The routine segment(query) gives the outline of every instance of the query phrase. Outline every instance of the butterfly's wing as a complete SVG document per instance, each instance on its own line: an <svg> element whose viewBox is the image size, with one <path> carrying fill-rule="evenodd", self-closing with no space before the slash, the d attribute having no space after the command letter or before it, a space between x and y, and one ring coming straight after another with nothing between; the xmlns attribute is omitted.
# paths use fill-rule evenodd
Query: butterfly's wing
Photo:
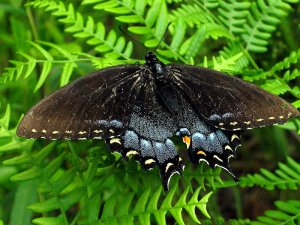
<svg viewBox="0 0 300 225"><path fill-rule="evenodd" d="M91 138L104 138L123 133L127 127L136 97L139 91L141 71L141 65L126 65L113 67L98 71L77 80L70 84L63 87L52 94L45 98L36 105L25 115L18 128L17 133L20 136L31 138L60 139L66 139L77 140Z"/></svg>
<svg viewBox="0 0 300 225"><path fill-rule="evenodd" d="M219 128L233 131L238 130L242 130L271 125L277 123L281 124L294 117L299 116L299 111L292 106L287 102L279 97L273 95L254 85L235 77L229 76L214 70L194 66L182 65L168 65L167 68L171 71L173 83L178 86L199 116L204 119L207 123Z"/></svg>
<svg viewBox="0 0 300 225"><path fill-rule="evenodd" d="M31 138L62 139L81 140L91 138L100 139L104 139L111 151L119 152L124 157L128 157L134 155L144 168L149 170L158 165L164 187L167 191L170 178L175 172L180 173L183 169L183 164L181 159L176 152L174 144L169 138L176 133L177 127L172 117L160 103L157 96L154 83L147 78L147 74L148 70L145 65L127 65L123 66L112 67L96 72L77 80L70 84L60 89L44 99L31 109L25 116L18 127L17 134L24 137Z"/></svg>
<svg viewBox="0 0 300 225"><path fill-rule="evenodd" d="M182 137L187 146L190 159L193 163L207 162L213 169L216 165L225 169L234 176L229 167L229 159L235 156L236 149L240 144L240 130L244 130L252 128L287 122L288 119L299 115L298 111L288 103L279 97L272 95L256 86L234 77L229 76L213 70L193 66L183 65L168 65L170 83L177 88L179 95L182 99L180 112L177 117L180 130L177 134Z"/></svg>

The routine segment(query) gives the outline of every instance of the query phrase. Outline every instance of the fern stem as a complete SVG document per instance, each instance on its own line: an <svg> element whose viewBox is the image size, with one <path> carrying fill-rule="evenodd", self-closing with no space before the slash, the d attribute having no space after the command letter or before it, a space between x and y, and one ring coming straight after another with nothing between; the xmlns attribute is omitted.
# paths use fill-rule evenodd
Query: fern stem
<svg viewBox="0 0 300 225"><path fill-rule="evenodd" d="M33 16L32 12L30 7L27 7L26 10L27 16L29 20L30 25L31 27L34 40L39 40L39 35L37 30L36 27Z"/></svg>
<svg viewBox="0 0 300 225"><path fill-rule="evenodd" d="M243 218L243 213L242 204L240 192L237 188L238 187L233 187L232 189L233 195L235 199L235 207L238 220L239 219Z"/></svg>

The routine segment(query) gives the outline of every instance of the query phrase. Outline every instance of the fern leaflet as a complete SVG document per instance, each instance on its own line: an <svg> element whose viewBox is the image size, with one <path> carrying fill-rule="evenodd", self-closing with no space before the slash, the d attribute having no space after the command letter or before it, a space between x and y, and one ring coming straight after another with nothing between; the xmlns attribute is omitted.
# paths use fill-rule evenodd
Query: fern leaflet
<svg viewBox="0 0 300 225"><path fill-rule="evenodd" d="M245 32L242 37L246 44L246 50L247 50L259 53L266 52L267 50L268 40L271 36L271 33L276 30L276 26L280 23L280 19L287 15L292 8L289 1L280 0L276 1L268 0L260 0L252 2L251 6L251 10L247 17L247 21L244 25Z"/></svg>
<svg viewBox="0 0 300 225"><path fill-rule="evenodd" d="M270 210L266 211L264 216L260 216L257 221L253 221L249 224L254 225L284 225L282 224L295 225L300 224L300 201L296 200L289 200L285 202L281 201L277 201L275 202L276 210Z"/></svg>
<svg viewBox="0 0 300 225"><path fill-rule="evenodd" d="M88 38L87 43L94 46L95 50L101 53L105 53L105 56L109 58L117 58L121 57L125 59L130 59L132 52L132 43L130 42L126 43L124 37L117 37L116 32L112 29L105 38L105 27L103 23L99 22L95 24L94 19L90 15L85 23L82 15L78 12L75 13L74 6L70 3L67 8L62 2L58 2L50 0L45 1L43 0L37 0L27 4L36 7L43 8L47 11L51 11L53 16L64 17L58 20L63 23L68 25L66 32L73 33L74 36L80 38Z"/></svg>
<svg viewBox="0 0 300 225"><path fill-rule="evenodd" d="M289 157L287 158L287 162L286 164L280 163L278 165L279 168L273 173L265 169L260 169L261 174L247 175L246 177L242 177L240 183L241 187L250 187L254 185L257 185L264 188L269 190L273 190L274 188L285 189L297 190L297 189L300 185L300 164L296 162L296 161Z"/></svg>

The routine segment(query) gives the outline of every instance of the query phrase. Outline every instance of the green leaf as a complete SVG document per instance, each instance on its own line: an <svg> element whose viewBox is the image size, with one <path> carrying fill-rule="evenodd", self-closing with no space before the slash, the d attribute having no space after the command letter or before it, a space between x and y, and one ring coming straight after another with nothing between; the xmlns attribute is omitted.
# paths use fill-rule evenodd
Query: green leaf
<svg viewBox="0 0 300 225"><path fill-rule="evenodd" d="M60 200L63 208L65 209L63 210L68 210L71 206L77 203L82 197L85 193L86 192L86 188L84 187L79 187L73 190L73 191L69 193Z"/></svg>
<svg viewBox="0 0 300 225"><path fill-rule="evenodd" d="M87 222L91 222L97 220L98 218L101 205L101 195L98 193L96 193L96 194L89 197L87 204Z"/></svg>
<svg viewBox="0 0 300 225"><path fill-rule="evenodd" d="M28 42L37 49L45 58L46 60L50 62L53 61L53 57L44 49L40 46L36 44L33 42Z"/></svg>
<svg viewBox="0 0 300 225"><path fill-rule="evenodd" d="M124 23L137 23L142 22L140 17L136 15L129 15L127 16L120 16L116 17L117 20Z"/></svg>
<svg viewBox="0 0 300 225"><path fill-rule="evenodd" d="M35 68L36 66L37 60L29 55L25 54L26 53L19 52L20 56L21 55L28 60L27 65L27 70L24 76L24 78L25 78L29 77Z"/></svg>
<svg viewBox="0 0 300 225"><path fill-rule="evenodd" d="M67 62L69 63L65 63L63 67L63 71L61 75L60 84L60 86L62 86L66 85L69 81L75 67L76 69L77 65L76 64L72 62Z"/></svg>
<svg viewBox="0 0 300 225"><path fill-rule="evenodd" d="M254 221L250 224L263 224L261 225L270 224L298 224L300 217L300 202L297 200L290 200L285 202L281 201L277 201L275 202L276 208L276 210L270 210L266 211L264 216L257 217L258 221Z"/></svg>
<svg viewBox="0 0 300 225"><path fill-rule="evenodd" d="M168 16L167 7L164 1L161 2L160 11L158 17L156 21L155 33L156 37L163 38L165 32L168 25Z"/></svg>
<svg viewBox="0 0 300 225"><path fill-rule="evenodd" d="M13 225L30 225L31 223L32 214L34 214L26 207L30 204L36 201L38 197L37 188L38 184L37 180L33 180L29 181L23 182L19 184L15 194L14 197L14 203L13 201L10 217L10 224Z"/></svg>
<svg viewBox="0 0 300 225"><path fill-rule="evenodd" d="M140 224L150 225L150 213L147 213L145 209L146 209L146 205L148 201L151 190L149 187L148 189L141 194L133 210L133 214L137 214Z"/></svg>
<svg viewBox="0 0 300 225"><path fill-rule="evenodd" d="M46 201L42 201L44 202L34 203L28 206L28 208L36 212L41 213L52 211L58 209L59 209L60 206L59 201L56 197L45 200Z"/></svg>
<svg viewBox="0 0 300 225"><path fill-rule="evenodd" d="M152 27L154 25L155 21L159 15L161 7L163 1L161 0L154 0L152 5L147 14L145 21L145 23L148 27Z"/></svg>
<svg viewBox="0 0 300 225"><path fill-rule="evenodd" d="M206 26L201 26L192 37L189 43L189 45L185 53L185 57L186 59L195 57L203 43L206 37Z"/></svg>
<svg viewBox="0 0 300 225"><path fill-rule="evenodd" d="M65 225L66 223L66 222L63 217L63 216L59 215L61 216L55 217L44 217L36 218L32 220L33 223L39 225Z"/></svg>
<svg viewBox="0 0 300 225"><path fill-rule="evenodd" d="M186 28L186 24L185 24L183 19L182 18L178 20L175 25L174 34L171 45L171 48L175 50L178 50L184 39L185 32Z"/></svg>
<svg viewBox="0 0 300 225"><path fill-rule="evenodd" d="M52 64L52 62L48 62L46 61L43 65L42 71L37 84L36 85L34 89L34 92L38 91L41 88L45 81L47 77L51 70Z"/></svg>
<svg viewBox="0 0 300 225"><path fill-rule="evenodd" d="M254 185L258 185L262 187L267 189L272 190L277 187L277 188L284 189L289 189L296 190L300 185L300 179L298 173L299 167L300 165L295 161L290 158L287 158L287 164L279 163L279 167L275 172L275 173L269 171L265 169L261 169L261 174L247 175L246 177L242 177L240 183L242 187L246 186L250 187Z"/></svg>
<svg viewBox="0 0 300 225"><path fill-rule="evenodd" d="M157 46L159 42L157 39L150 39L152 40L148 40L144 43L147 48L153 48L157 47Z"/></svg>
<svg viewBox="0 0 300 225"><path fill-rule="evenodd" d="M53 187L56 191L58 193L62 191L65 187L75 180L77 170L75 169L77 168L72 168L67 171L64 171L64 172L58 179L53 182ZM50 192L52 188L52 186L48 191Z"/></svg>
<svg viewBox="0 0 300 225"><path fill-rule="evenodd" d="M25 181L34 179L40 176L41 174L39 169L35 167L28 169L15 175L11 177L11 180L16 182L19 181Z"/></svg>
<svg viewBox="0 0 300 225"><path fill-rule="evenodd" d="M150 34L151 32L151 31L148 27L138 26L132 26L128 28L129 31L136 34L144 34L142 35Z"/></svg>

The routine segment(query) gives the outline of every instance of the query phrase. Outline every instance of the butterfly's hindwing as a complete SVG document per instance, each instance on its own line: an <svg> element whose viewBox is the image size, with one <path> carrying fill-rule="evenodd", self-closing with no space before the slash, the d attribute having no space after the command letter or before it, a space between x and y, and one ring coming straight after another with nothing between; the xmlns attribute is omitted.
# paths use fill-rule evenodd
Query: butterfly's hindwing
<svg viewBox="0 0 300 225"><path fill-rule="evenodd" d="M234 177L235 177L229 166L229 160L231 157L235 157L236 148L240 145L240 131L225 131L217 128L207 123L199 116L193 110L192 106L186 101L182 104L183 108L179 111L182 112L178 115L180 127L182 127L176 134L181 137L184 143L186 144L191 163L198 164L202 161L206 162L213 168L216 166L220 166L226 170Z"/></svg>
<svg viewBox="0 0 300 225"><path fill-rule="evenodd" d="M127 130L123 136L119 137L114 137L105 141L111 151L120 153L124 158L134 156L140 163L144 169L149 170L153 169L156 165L159 167L161 179L165 190L169 190L169 183L171 176L175 173L181 174L184 168L184 165L181 159L176 152L174 143L168 138L164 141L158 141L150 140L140 136L135 131L131 130Z"/></svg>
<svg viewBox="0 0 300 225"><path fill-rule="evenodd" d="M230 132L226 132L217 128L215 131L207 135L199 132L193 133L191 139L191 143L188 149L188 153L190 158L193 163L197 164L201 162L201 161L205 161L211 168L215 168L217 166L221 167L230 173L234 178L235 176L231 170L229 164L229 160L231 157L235 157L237 147L240 146L240 137L239 133Z"/></svg>

